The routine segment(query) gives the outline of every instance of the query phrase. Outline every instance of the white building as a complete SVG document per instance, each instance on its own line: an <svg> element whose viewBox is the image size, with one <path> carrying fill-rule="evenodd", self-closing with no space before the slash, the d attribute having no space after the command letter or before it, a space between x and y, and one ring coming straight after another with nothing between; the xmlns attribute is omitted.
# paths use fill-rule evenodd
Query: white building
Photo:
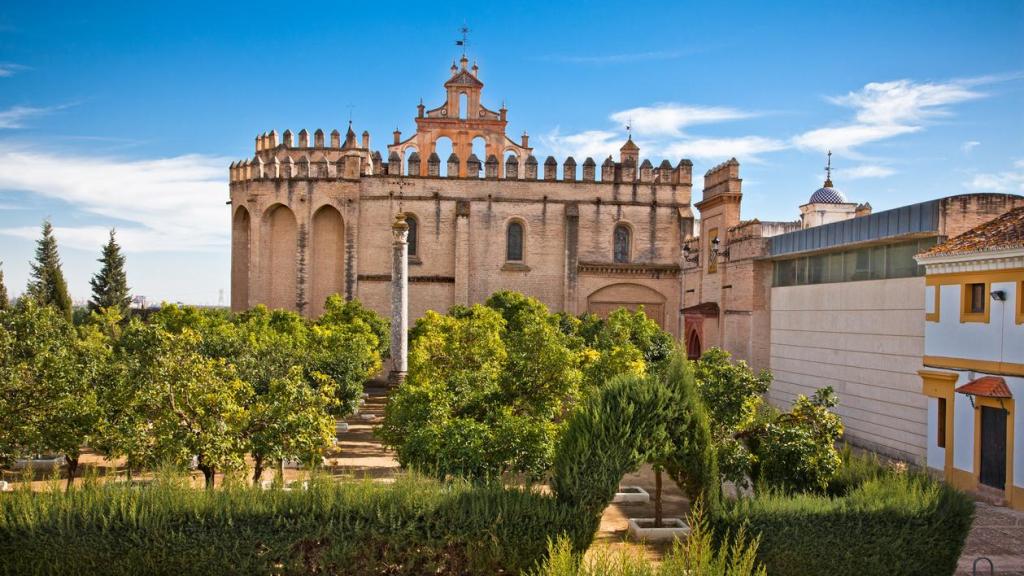
<svg viewBox="0 0 1024 576"><path fill-rule="evenodd" d="M991 496L1018 510L1024 510L1024 418L1015 417L1015 401L1024 397L1024 207L1018 208L920 254L916 260L926 268L925 289L925 334L923 367L919 372L927 398L927 466L942 471L950 484Z"/></svg>

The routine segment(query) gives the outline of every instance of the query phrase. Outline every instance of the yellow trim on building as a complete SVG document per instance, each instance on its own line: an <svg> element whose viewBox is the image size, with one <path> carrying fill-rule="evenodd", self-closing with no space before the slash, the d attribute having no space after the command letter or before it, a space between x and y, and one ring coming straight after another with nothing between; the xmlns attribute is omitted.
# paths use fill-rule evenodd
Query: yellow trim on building
<svg viewBox="0 0 1024 576"><path fill-rule="evenodd" d="M1003 409L1007 411L1006 428L1006 467L1004 487L1006 504L1015 509L1024 509L1024 502L1015 499L1013 477L1014 433L1014 422L1015 404L1013 399L1003 398L995 398L976 396L974 400L975 411L974 434L974 460L973 464L975 485L980 484L981 457L981 415L983 406L998 409Z"/></svg>
<svg viewBox="0 0 1024 576"><path fill-rule="evenodd" d="M988 374L1006 376L1024 376L1024 364L1007 362L976 360L960 358L925 355L922 362L926 367L959 370L971 370Z"/></svg>
<svg viewBox="0 0 1024 576"><path fill-rule="evenodd" d="M978 280L960 284L961 303L960 308L960 323L989 323L991 311L990 298L991 286L990 282ZM978 284L983 285L982 302L983 312L973 312L971 309L973 292L970 287Z"/></svg>
<svg viewBox="0 0 1024 576"><path fill-rule="evenodd" d="M1016 312L1016 324L1024 324L1024 279L1017 283L1016 292L1016 305L1017 303Z"/></svg>
<svg viewBox="0 0 1024 576"><path fill-rule="evenodd" d="M925 313L925 320L932 322L940 322L940 303L941 285L933 285L934 297L934 304L933 313Z"/></svg>
<svg viewBox="0 0 1024 576"><path fill-rule="evenodd" d="M944 399L946 403L945 419L944 458L944 469L945 477L948 482L953 482L952 474L953 468L955 395L954 388L959 377L958 373L942 372L927 370L919 370L918 374L922 377L922 393L927 396L938 399Z"/></svg>

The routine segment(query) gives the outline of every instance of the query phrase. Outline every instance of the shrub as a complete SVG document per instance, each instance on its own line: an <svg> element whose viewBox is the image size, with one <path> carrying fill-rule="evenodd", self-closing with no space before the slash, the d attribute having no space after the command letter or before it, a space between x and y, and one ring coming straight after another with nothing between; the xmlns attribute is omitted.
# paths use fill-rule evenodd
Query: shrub
<svg viewBox="0 0 1024 576"><path fill-rule="evenodd" d="M757 539L749 540L741 528L735 538L726 537L718 547L714 545L712 533L699 506L695 506L690 518L691 531L684 543L676 540L659 565L647 559L642 549L635 548L614 552L606 548L591 551L585 556L573 551L571 544L566 538L560 538L549 544L548 557L542 565L532 572L530 576L676 576L690 574L702 576L766 576L766 571L756 562Z"/></svg>
<svg viewBox="0 0 1024 576"><path fill-rule="evenodd" d="M418 477L400 477L393 486L363 480L337 483L328 480L311 482L308 490L268 491L236 486L214 491L200 491L166 482L144 487L104 485L72 489L68 494L20 491L0 499L0 574L243 574L475 574L518 573L542 560L549 537L570 536L576 523L574 511L559 506L553 498L535 492L490 485L444 484Z"/></svg>
<svg viewBox="0 0 1024 576"><path fill-rule="evenodd" d="M551 484L559 501L578 510L585 527L586 540L574 542L578 550L585 548L597 527L601 513L610 502L623 475L653 458L661 460L671 476L687 493L691 500L703 499L712 510L716 507L719 493L718 475L708 421L694 387L693 378L686 361L677 350L669 360L669 366L661 378L624 375L615 378L579 407L570 419L557 447L553 466Z"/></svg>
<svg viewBox="0 0 1024 576"><path fill-rule="evenodd" d="M723 508L715 521L719 531L734 531L745 525L750 534L761 537L757 555L772 576L827 574L831 576L868 576L893 574L931 576L953 574L973 519L974 504L967 495L918 473L881 473L839 498L808 494L789 496L776 492L739 500Z"/></svg>

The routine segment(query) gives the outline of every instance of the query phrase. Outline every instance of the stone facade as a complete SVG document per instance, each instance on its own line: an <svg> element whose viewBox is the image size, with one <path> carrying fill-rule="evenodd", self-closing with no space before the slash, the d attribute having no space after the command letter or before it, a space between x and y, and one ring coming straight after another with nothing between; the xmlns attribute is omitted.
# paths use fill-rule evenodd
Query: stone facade
<svg viewBox="0 0 1024 576"><path fill-rule="evenodd" d="M404 141L396 130L386 161L371 149L367 132L358 142L350 125L343 143L337 130L326 141L322 130L316 130L311 144L308 133L266 133L256 138L256 156L230 166L232 217L232 310L242 310L260 303L316 316L329 295L337 293L348 299L356 298L382 314L390 315L392 222L396 214L404 214L410 226L409 307L411 321L431 309L444 312L452 305L480 303L496 290L517 290L536 297L556 311L606 313L614 308L643 306L649 315L672 334L680 334L681 280L680 253L683 240L692 235L691 161L663 162L656 168L647 160L637 169L639 149L628 139L618 160L603 160L599 180L594 159L586 158L579 175L575 158L565 159L559 180L557 160L546 158L542 173L525 136L516 144L505 136L507 110L492 112L482 105L478 69L463 59L445 85L447 102L430 111L419 105L416 134ZM437 140L450 137L454 152L444 160L436 155ZM472 140L485 139L486 160L471 155ZM446 162L447 176L441 176L441 161Z"/></svg>

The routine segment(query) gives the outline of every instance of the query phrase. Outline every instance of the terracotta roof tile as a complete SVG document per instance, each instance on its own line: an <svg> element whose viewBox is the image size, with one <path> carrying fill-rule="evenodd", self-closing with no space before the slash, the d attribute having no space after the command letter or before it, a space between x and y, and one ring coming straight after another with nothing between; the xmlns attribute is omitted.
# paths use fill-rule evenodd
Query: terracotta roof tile
<svg viewBox="0 0 1024 576"><path fill-rule="evenodd" d="M992 376L984 376L984 377L973 380L955 389L955 392L965 394L984 397L999 398L1012 398L1012 394L1002 377Z"/></svg>
<svg viewBox="0 0 1024 576"><path fill-rule="evenodd" d="M919 255L925 257L966 254L994 250L1001 250L1017 248L1024 248L1024 206L1009 211L998 217L974 228L962 234L935 246Z"/></svg>

